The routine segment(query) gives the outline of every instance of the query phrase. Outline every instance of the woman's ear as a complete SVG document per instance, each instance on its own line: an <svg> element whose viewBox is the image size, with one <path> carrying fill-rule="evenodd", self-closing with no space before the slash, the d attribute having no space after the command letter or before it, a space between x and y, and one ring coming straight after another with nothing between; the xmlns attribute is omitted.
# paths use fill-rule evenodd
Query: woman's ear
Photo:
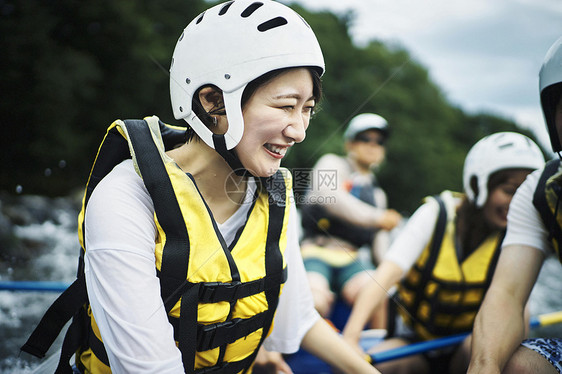
<svg viewBox="0 0 562 374"><path fill-rule="evenodd" d="M224 103L223 98L222 91L214 87L208 86L202 88L199 92L199 99L202 106L204 110L208 113L215 109L224 107Z"/></svg>

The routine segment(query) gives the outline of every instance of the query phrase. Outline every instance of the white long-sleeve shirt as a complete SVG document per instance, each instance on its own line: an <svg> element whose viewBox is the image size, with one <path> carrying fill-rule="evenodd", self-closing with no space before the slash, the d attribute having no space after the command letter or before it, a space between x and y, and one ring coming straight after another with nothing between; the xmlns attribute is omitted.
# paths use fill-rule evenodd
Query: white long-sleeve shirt
<svg viewBox="0 0 562 374"><path fill-rule="evenodd" d="M85 239L86 243L85 272L88 294L93 313L101 333L113 373L184 373L181 354L174 341L172 327L168 321L160 294L160 284L156 274L154 249L156 233L153 204L141 178L135 173L131 159L120 164L100 182L92 194L86 212ZM292 202L287 235L288 241L285 255L288 268L288 279L283 289L275 317L273 331L264 343L265 349L286 353L297 351L303 337L320 317L314 308L298 244L298 224L295 207ZM243 204L225 223L217 225L227 244L232 242L239 227L244 224L250 204ZM252 194L256 186L249 182L248 193Z"/></svg>
<svg viewBox="0 0 562 374"><path fill-rule="evenodd" d="M506 235L502 243L502 247L513 244L524 245L539 249L546 254L553 250L552 245L548 239L549 234L538 212L532 203L534 193L538 183L540 176L544 169L542 168L528 175L526 179L517 190L510 204L508 215L508 223Z"/></svg>

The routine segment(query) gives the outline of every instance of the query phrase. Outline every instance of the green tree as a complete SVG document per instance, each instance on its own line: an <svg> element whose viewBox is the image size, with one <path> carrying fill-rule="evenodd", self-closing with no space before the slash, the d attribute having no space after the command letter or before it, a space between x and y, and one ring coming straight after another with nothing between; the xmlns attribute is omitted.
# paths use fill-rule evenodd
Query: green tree
<svg viewBox="0 0 562 374"><path fill-rule="evenodd" d="M387 148L387 160L377 174L381 183L388 193L390 206L409 214L420 204L423 197L440 192L444 189L462 190L462 168L466 154L471 146L483 136L500 131L518 131L532 137L529 131L520 130L513 122L492 115L480 114L471 116L449 103L442 91L430 78L427 69L413 59L405 49L375 40L362 47L354 45L349 34L349 25L354 19L353 13L346 13L339 16L328 12L311 13L295 5L296 9L307 19L318 36L326 62L326 72L324 76L325 99L320 111L311 122L305 142L289 154L287 165L291 167L311 167L321 155L328 152L343 153L342 134L348 122L355 115L362 112L374 112L383 116L390 122L391 134Z"/></svg>
<svg viewBox="0 0 562 374"><path fill-rule="evenodd" d="M150 1L114 1L104 0L90 3L73 0L44 1L40 0L5 1L0 4L0 31L3 36L0 42L3 57L0 62L2 95L0 102L0 124L8 135L0 139L3 154L0 175L0 189L12 192L17 184L22 185L25 193L63 194L70 189L84 184L97 148L108 125L117 118L135 118L157 113L167 120L171 119L167 71L176 40L186 24L209 5L202 0L154 2Z"/></svg>
<svg viewBox="0 0 562 374"><path fill-rule="evenodd" d="M114 1L80 2L76 0L5 0L0 3L0 47L3 57L0 61L0 124L6 133L0 140L3 161L0 170L0 189L13 193L17 184L22 185L24 193L60 195L84 185L97 149L106 128L114 119L141 118L154 113L167 123L174 123L169 100L168 68L177 37L190 20L213 3L202 0L142 1ZM364 46L354 45L348 31L354 16L351 12L338 15L327 12L310 12L297 5L292 6L311 24L323 49L327 70L324 76L325 99L310 126L306 141L293 149L284 163L289 168L308 168L325 152L343 153L342 134L349 120L360 112L376 112L388 119L392 129L387 160L377 175L388 193L391 206L408 213L418 206L422 197L437 193L446 188L460 190L463 160L470 146L486 134L508 130L524 132L508 120L485 114L469 115L449 103L440 88L431 81L426 68L414 60L405 49L375 40Z"/></svg>

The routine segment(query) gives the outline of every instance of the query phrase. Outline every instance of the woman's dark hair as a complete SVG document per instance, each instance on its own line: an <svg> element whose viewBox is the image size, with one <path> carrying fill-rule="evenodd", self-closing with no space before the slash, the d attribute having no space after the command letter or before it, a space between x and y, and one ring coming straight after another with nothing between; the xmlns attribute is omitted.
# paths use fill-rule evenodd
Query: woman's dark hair
<svg viewBox="0 0 562 374"><path fill-rule="evenodd" d="M208 112L204 109L200 101L199 96L200 91L204 88L209 87L214 88L218 92L222 91L219 88L213 85L207 85L199 88L195 93L192 99L192 105L193 111L200 119L206 127L212 126L213 122L212 115L222 115L226 114L224 104L222 104L213 108ZM196 139L194 140L199 142L200 138L189 124L185 134L186 143L189 143L192 139Z"/></svg>
<svg viewBox="0 0 562 374"><path fill-rule="evenodd" d="M248 83L243 92L241 100L241 106L244 107L248 101L256 91L256 90L288 70L293 69L294 68L281 68L264 74ZM192 105L194 113L199 117L204 124L209 128L212 124L212 115L226 115L224 104L211 109L209 112L206 112L200 102L199 95L200 90L209 86L205 86L196 91L192 99ZM319 72L316 69L308 67L312 79L313 87L313 94L317 105L321 101L323 93L322 87L322 83ZM188 127L186 131L186 143L194 139L198 140L200 139L192 128ZM210 86L219 91L221 90L215 86Z"/></svg>
<svg viewBox="0 0 562 374"><path fill-rule="evenodd" d="M456 230L458 234L459 242L461 249L461 256L460 261L469 256L487 237L498 229L489 225L484 216L483 207L477 208L475 203L468 200L466 195L457 211ZM500 185L506 182L510 177L512 171L521 169L505 169L494 173L489 177L487 185L488 196ZM470 181L470 188L474 189L475 195L474 200L476 200L479 192L477 186L477 181L475 175Z"/></svg>

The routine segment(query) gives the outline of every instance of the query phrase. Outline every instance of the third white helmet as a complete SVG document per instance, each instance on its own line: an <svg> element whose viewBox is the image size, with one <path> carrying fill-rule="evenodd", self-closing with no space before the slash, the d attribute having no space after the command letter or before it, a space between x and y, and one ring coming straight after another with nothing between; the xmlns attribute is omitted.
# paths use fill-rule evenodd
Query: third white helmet
<svg viewBox="0 0 562 374"><path fill-rule="evenodd" d="M562 150L562 146L560 142L559 135L554 120L554 114L562 89L560 86L562 82L562 36L553 44L547 53L539 73L539 87L540 91L542 108L550 138L552 147L554 152L558 152ZM556 85L559 89L554 89Z"/></svg>
<svg viewBox="0 0 562 374"><path fill-rule="evenodd" d="M500 132L485 137L480 140L471 148L466 157L464 165L463 176L463 182L464 190L470 202L474 202L479 209L485 204L488 196L487 186L489 178L493 173L507 169L529 169L534 170L543 166L545 161L542 153L539 147L529 138L521 134L513 132ZM473 177L476 177L478 192L477 197L471 187L470 182Z"/></svg>

